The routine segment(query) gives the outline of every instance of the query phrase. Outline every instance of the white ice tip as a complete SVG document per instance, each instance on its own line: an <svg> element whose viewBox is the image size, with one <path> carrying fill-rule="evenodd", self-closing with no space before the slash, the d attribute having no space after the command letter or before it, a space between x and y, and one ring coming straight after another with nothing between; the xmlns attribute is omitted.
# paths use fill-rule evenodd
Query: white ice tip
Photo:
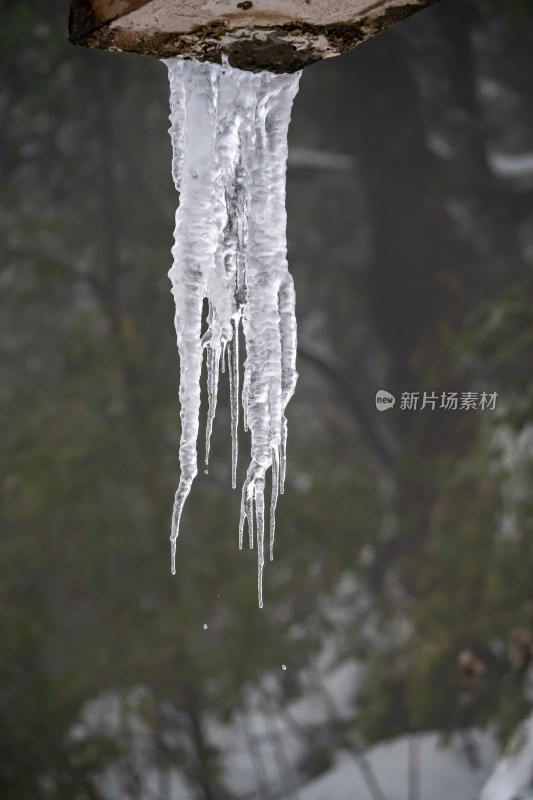
<svg viewBox="0 0 533 800"><path fill-rule="evenodd" d="M172 539L174 540L171 540L171 574L174 575L176 574L175 557L176 559L176 540Z"/></svg>

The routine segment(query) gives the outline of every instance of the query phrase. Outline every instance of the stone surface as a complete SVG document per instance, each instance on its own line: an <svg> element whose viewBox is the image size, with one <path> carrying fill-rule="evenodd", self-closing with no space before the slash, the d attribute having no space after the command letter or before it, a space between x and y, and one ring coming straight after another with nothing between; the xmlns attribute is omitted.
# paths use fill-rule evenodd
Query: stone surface
<svg viewBox="0 0 533 800"><path fill-rule="evenodd" d="M163 58L179 56L220 63L223 54L227 55L232 66L255 71L265 69L276 72L292 72L323 58L334 56L346 51L435 0L72 0L69 24L69 38L75 44L117 51L123 51Z"/></svg>

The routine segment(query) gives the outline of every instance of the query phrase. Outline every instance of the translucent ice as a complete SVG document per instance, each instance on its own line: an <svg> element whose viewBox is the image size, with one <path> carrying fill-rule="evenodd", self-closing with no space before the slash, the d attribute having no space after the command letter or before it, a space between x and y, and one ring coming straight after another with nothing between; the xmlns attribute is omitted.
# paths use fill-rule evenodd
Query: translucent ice
<svg viewBox="0 0 533 800"><path fill-rule="evenodd" d="M262 578L264 559L265 506L264 497L266 473L271 468L272 486L270 509L270 559L273 552L277 492L283 492L286 457L286 421L284 411L296 387L296 331L294 286L287 267L285 191L288 124L300 76L244 72L228 66L173 59L167 61L171 92L171 135L173 151L172 175L181 199L176 215L174 262L169 274L176 306L175 324L180 358L180 396L182 429L179 455L181 474L173 511L171 541L173 574L175 570L176 541L183 507L197 472L197 444L199 429L200 381L204 349L206 353L208 402L206 433L206 465L216 407L219 373L228 370L231 402L232 486L236 485L239 403L242 399L244 427L251 435L251 460L242 492L239 538L241 548L246 524L251 548L256 527L259 603L262 607ZM242 324L246 349L242 395L239 384L239 332ZM207 331L201 336L204 299L208 302Z"/></svg>

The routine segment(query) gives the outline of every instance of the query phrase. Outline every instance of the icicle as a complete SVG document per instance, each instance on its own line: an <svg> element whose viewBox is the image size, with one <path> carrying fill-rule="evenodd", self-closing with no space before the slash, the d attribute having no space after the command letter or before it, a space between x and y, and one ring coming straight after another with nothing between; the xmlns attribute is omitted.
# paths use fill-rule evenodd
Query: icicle
<svg viewBox="0 0 533 800"><path fill-rule="evenodd" d="M175 573L176 542L183 507L197 472L197 444L200 404L200 379L202 359L201 326L203 302L207 287L207 276L213 264L217 241L213 210L216 194L213 190L219 172L215 153L216 131L215 99L216 89L213 71L206 65L198 65L194 72L194 80L187 80L186 64L181 64L171 77L176 85L182 73L184 81L183 93L186 110L186 128L173 136L174 162L183 166L179 182L181 201L176 214L175 243L173 248L174 264L169 273L176 306L175 324L180 358L180 397L182 430L179 455L181 471L180 480L174 503L171 538L171 569Z"/></svg>
<svg viewBox="0 0 533 800"><path fill-rule="evenodd" d="M208 330L202 341L206 340L207 354L207 379L208 401L208 409L206 427L205 462L206 466L209 464L210 442L216 410L218 391L218 385L222 344L218 345L216 333L218 326L216 322L216 314L210 302L208 317Z"/></svg>
<svg viewBox="0 0 533 800"><path fill-rule="evenodd" d="M263 599L262 584L264 561L264 480L257 480L255 484L255 504L257 523L257 542L258 564L258 593L259 607L263 608Z"/></svg>
<svg viewBox="0 0 533 800"><path fill-rule="evenodd" d="M282 392L283 411L294 393L298 375L296 367L297 336L296 332L295 301L294 287L292 277L287 273L280 288L279 297L280 328L281 340ZM284 490L286 470L287 424L286 416L282 413L281 427L279 482L279 493L283 494Z"/></svg>
<svg viewBox="0 0 533 800"><path fill-rule="evenodd" d="M220 350L216 347L209 347L207 357L207 375L208 397L208 410L206 428L205 463L207 467L209 462L210 446L210 442L216 410L220 361Z"/></svg>
<svg viewBox="0 0 533 800"><path fill-rule="evenodd" d="M270 517L270 560L273 561L273 555L275 532L275 514L279 489L279 451L278 447L273 447L272 452L272 483L271 494Z"/></svg>
<svg viewBox="0 0 533 800"><path fill-rule="evenodd" d="M176 305L175 323L180 359L180 396L182 429L179 455L181 474L174 505L171 539L172 569L175 573L176 542L183 506L197 472L197 448L202 356L206 349L208 403L205 456L207 465L217 400L219 373L225 371L227 353L230 394L232 455L232 486L236 487L237 471L239 404L239 326L242 319L246 350L241 398L244 426L251 434L251 461L243 487L239 528L239 545L241 549L247 522L251 548L257 531L259 603L262 607L265 517L264 502L265 473L272 470L272 491L270 507L270 559L273 555L277 495L283 492L286 463L286 430L285 408L295 389L296 329L293 286L286 262L285 182L288 128L292 103L298 87L299 75L254 74L223 66L174 59L167 61L171 91L171 134L173 151L173 178L181 199L176 215L174 263L169 273ZM203 299L208 298L209 306L207 334L201 337Z"/></svg>
<svg viewBox="0 0 533 800"><path fill-rule="evenodd" d="M185 144L186 115L185 112L185 85L182 74L183 65L183 61L176 61L169 73L171 114L170 115L171 127L169 131L171 138L173 154L172 157L172 176L177 191L179 192L181 187L181 177Z"/></svg>
<svg viewBox="0 0 533 800"><path fill-rule="evenodd" d="M232 327L233 331L229 354L230 361L228 368L230 383L230 401L231 423L232 457L232 488L235 489L237 484L238 439L239 405L239 328L240 316L236 315L232 320Z"/></svg>

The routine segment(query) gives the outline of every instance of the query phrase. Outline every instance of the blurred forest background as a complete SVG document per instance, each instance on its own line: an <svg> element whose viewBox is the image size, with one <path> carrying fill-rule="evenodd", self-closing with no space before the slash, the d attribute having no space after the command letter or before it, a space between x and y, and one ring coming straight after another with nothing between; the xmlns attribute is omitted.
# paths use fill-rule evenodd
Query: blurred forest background
<svg viewBox="0 0 533 800"><path fill-rule="evenodd" d="M178 365L168 269L177 196L171 182L167 69L154 60L73 48L66 39L67 0L3 0L0 4L0 407L0 799L5 800L243 800L324 800L475 800L499 753L530 716L533 697L533 493L533 3L444 0L346 55L305 69L291 124L288 177L289 261L297 292L300 379L290 409L287 490L279 505L275 560L265 570L265 609L257 609L256 553L237 549L239 494L230 490L229 406L225 387L216 422L209 475L199 476L186 506L178 547L178 576L170 576L168 536L178 472ZM498 392L496 410L401 410L401 393ZM396 408L379 414L373 400L379 388L396 394ZM440 747L450 758L446 780L431 772ZM513 800L516 789L493 794L489 800ZM247 437L242 434L240 468L247 464Z"/></svg>

